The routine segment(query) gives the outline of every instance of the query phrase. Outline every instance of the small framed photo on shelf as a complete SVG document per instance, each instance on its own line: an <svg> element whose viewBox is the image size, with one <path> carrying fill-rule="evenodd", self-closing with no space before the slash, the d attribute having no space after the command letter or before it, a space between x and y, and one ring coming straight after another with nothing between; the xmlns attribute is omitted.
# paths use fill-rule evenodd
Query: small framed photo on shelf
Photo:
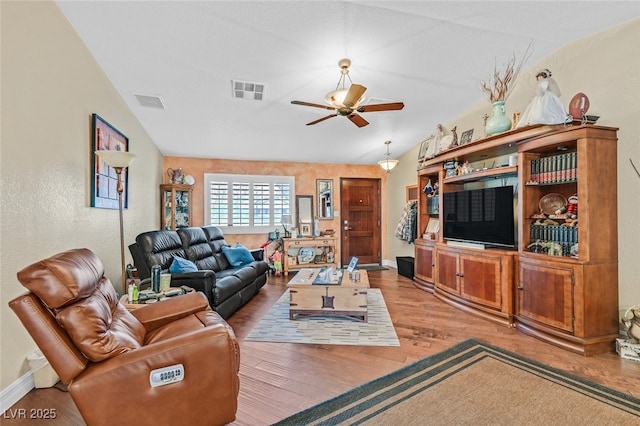
<svg viewBox="0 0 640 426"><path fill-rule="evenodd" d="M311 236L312 234L311 227L311 223L301 223L300 226L300 234L303 236Z"/></svg>
<svg viewBox="0 0 640 426"><path fill-rule="evenodd" d="M459 145L463 145L468 143L471 142L474 130L475 129L470 129L463 132L460 139Z"/></svg>

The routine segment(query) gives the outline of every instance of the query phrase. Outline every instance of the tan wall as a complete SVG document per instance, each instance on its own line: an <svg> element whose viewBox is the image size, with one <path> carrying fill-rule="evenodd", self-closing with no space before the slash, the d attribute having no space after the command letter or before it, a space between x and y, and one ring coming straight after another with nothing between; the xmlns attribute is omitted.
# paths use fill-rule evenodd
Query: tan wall
<svg viewBox="0 0 640 426"><path fill-rule="evenodd" d="M384 260L386 253L387 224L386 213L389 196L386 183L386 175L379 166L334 164L279 162L255 161L237 161L214 159L209 159L174 157L165 157L164 162L165 170L169 168L183 168L183 173L192 175L196 180L193 191L193 226L202 226L204 222L204 213L203 182L205 173L219 173L294 176L296 195L313 195L316 203L316 179L333 179L334 191L334 204L339 212L340 200L339 187L341 178L380 178L382 190L382 256ZM225 238L229 244L240 242L248 247L256 248L266 241L266 234L226 234ZM320 230L334 229L339 238L340 225L339 218L335 216L334 220L320 220ZM165 172L165 183L168 183L168 177ZM340 250L338 246L338 260Z"/></svg>
<svg viewBox="0 0 640 426"><path fill-rule="evenodd" d="M618 137L618 230L619 252L619 305L621 310L640 303L640 286L637 281L640 274L640 264L637 260L637 254L640 247L640 229L637 218L640 207L640 180L630 164L630 158L640 168L640 63L640 57L632 53L640 37L640 18L599 33L562 47L536 64L528 64L513 92L506 102L507 117L515 110L523 112L535 93L535 74L542 68L550 69L562 92L561 99L566 109L573 95L579 92L586 93L590 100L589 114L601 116L597 124L619 128ZM461 107L461 115L452 119L448 117L428 117L425 121L425 138L434 132L437 124L442 123L448 130L457 125L459 135L467 129L474 129L474 139L482 133L482 115L491 112L489 101L482 101L467 109ZM416 182L416 160L420 141L416 141L416 146L399 158L401 162L389 181L389 188L401 187ZM394 258L399 255L413 255L414 246L398 245L394 240L389 246L389 257ZM399 216L400 204L391 200L388 217ZM606 191L612 183L603 181L600 190ZM508 60L506 56L498 59L498 63ZM602 223L605 227L610 224Z"/></svg>
<svg viewBox="0 0 640 426"><path fill-rule="evenodd" d="M162 159L157 149L63 16L55 2L1 2L2 99L1 104L2 114L0 164L1 181L0 326L0 388L4 390L28 370L24 357L37 348L15 315L7 306L8 301L25 291L16 278L16 272L24 266L61 251L76 247L86 247L94 250L104 263L107 273L118 289L120 285L120 256L118 211L90 208L91 113L98 113L130 138L130 151L138 156L130 168L130 204L124 215L126 241L133 241L136 234L157 225L159 212L151 206L159 204L157 191L148 191L149 187L157 187L162 178Z"/></svg>

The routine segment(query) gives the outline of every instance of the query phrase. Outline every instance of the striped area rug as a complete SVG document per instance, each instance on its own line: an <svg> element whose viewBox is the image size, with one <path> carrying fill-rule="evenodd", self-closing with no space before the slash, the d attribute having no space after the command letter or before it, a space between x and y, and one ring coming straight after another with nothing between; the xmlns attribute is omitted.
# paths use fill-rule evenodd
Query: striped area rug
<svg viewBox="0 0 640 426"><path fill-rule="evenodd" d="M423 359L388 375L365 384L283 420L276 425L510 425L623 425L640 424L640 399L616 391L475 340L468 340L443 352Z"/></svg>
<svg viewBox="0 0 640 426"><path fill-rule="evenodd" d="M345 345L370 346L400 346L400 345L380 289L367 289L368 316L368 322L366 323L347 318L313 317L306 317L293 320L289 320L289 290L287 290L247 336L244 341Z"/></svg>

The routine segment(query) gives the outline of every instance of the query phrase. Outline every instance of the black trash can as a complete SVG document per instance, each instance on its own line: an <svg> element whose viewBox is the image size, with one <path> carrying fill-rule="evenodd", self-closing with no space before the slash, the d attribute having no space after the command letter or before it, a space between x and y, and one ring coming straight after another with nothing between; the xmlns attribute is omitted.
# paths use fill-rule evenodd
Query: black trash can
<svg viewBox="0 0 640 426"><path fill-rule="evenodd" d="M414 274L414 257L406 256L398 256L396 258L398 270L398 274L413 280Z"/></svg>

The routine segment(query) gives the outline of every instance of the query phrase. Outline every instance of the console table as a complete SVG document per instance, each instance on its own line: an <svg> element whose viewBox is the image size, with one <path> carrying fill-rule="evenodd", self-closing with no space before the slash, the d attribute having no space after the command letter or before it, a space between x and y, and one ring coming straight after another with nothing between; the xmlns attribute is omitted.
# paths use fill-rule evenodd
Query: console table
<svg viewBox="0 0 640 426"><path fill-rule="evenodd" d="M333 266L337 266L336 251L336 236L322 236L324 237L282 238L283 250L283 267L284 275L287 276L289 271L304 268L316 268ZM315 251L323 253L315 256L314 259L306 263L300 263L298 255L301 248L321 249Z"/></svg>

